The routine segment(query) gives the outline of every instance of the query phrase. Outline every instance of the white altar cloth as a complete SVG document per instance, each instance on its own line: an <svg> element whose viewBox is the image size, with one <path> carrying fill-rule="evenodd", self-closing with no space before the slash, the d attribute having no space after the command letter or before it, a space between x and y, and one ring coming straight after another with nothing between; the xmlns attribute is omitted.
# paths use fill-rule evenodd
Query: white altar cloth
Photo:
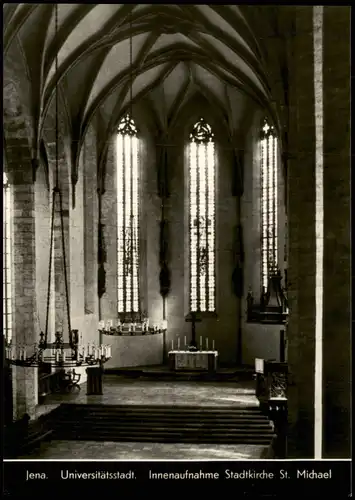
<svg viewBox="0 0 355 500"><path fill-rule="evenodd" d="M169 357L174 359L174 370L216 370L217 368L218 351L188 351L174 350L169 352Z"/></svg>

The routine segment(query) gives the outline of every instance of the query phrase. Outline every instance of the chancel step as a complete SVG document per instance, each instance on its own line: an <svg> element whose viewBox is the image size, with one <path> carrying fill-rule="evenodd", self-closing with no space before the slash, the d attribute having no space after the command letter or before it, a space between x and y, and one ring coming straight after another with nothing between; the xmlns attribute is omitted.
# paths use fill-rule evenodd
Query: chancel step
<svg viewBox="0 0 355 500"><path fill-rule="evenodd" d="M223 407L204 407L182 406L104 405L62 404L59 411L53 414L51 425L53 432L52 439L71 440L154 442L242 444L258 444L268 446L274 433L273 427L267 417L261 414L259 408Z"/></svg>
<svg viewBox="0 0 355 500"><path fill-rule="evenodd" d="M211 381L215 380L227 382L228 381L235 382L236 380L241 381L252 381L255 372L254 367L221 368L214 372L186 371L188 370L172 372L169 367L163 366L149 366L147 367L108 368L105 368L105 375L118 375L127 378L143 378L147 380L162 380L166 381L175 380L185 381L196 380L206 380Z"/></svg>

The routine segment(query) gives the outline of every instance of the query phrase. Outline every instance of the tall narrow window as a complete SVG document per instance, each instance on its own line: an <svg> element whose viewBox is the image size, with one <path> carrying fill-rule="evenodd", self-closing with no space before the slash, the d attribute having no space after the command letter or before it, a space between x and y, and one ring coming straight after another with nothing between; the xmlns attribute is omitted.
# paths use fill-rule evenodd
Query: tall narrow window
<svg viewBox="0 0 355 500"><path fill-rule="evenodd" d="M132 118L128 115L121 120L118 129L116 146L117 159L116 163L117 169L117 212L118 236L117 247L118 309L118 313L123 316L123 321L130 321L135 315L140 313L140 293L139 230L139 140L137 136L137 129Z"/></svg>
<svg viewBox="0 0 355 500"><path fill-rule="evenodd" d="M260 166L261 184L261 285L267 289L269 277L277 269L277 254L278 250L277 237L277 209L278 205L277 190L278 181L277 176L278 154L278 141L273 127L265 119L261 131L261 162Z"/></svg>
<svg viewBox="0 0 355 500"><path fill-rule="evenodd" d="M13 326L13 306L12 283L13 261L12 223L12 211L13 207L12 202L12 195L11 188L6 173L3 173L3 328L5 337L8 342L10 342L12 338Z"/></svg>
<svg viewBox="0 0 355 500"><path fill-rule="evenodd" d="M194 126L190 135L189 154L189 220L190 252L190 308L192 312L214 312L216 308L216 282L215 278L216 264L215 237L215 216L216 194L215 179L216 173L214 140L210 126L201 118Z"/></svg>

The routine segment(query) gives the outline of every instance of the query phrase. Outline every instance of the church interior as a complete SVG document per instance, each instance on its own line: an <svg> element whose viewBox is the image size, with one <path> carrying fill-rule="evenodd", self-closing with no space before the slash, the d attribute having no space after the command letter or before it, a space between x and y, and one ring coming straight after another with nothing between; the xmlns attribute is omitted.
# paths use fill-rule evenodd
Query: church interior
<svg viewBox="0 0 355 500"><path fill-rule="evenodd" d="M150 458L168 456L178 458L350 458L351 387L350 280L350 6L142 4L24 4L4 3L3 146L3 263L4 421L10 457L81 458Z"/></svg>

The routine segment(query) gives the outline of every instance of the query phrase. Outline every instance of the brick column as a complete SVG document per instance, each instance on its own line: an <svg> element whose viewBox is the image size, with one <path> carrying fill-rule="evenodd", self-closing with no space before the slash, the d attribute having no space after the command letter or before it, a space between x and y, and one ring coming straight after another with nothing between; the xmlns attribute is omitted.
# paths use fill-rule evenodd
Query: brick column
<svg viewBox="0 0 355 500"><path fill-rule="evenodd" d="M350 131L350 7L335 7L324 7L324 70L323 74L324 92L324 308L323 331L323 364L324 410L323 417L324 427L323 458L350 458L350 406L351 394L350 379L351 375L350 306Z"/></svg>
<svg viewBox="0 0 355 500"><path fill-rule="evenodd" d="M290 314L288 332L288 358L292 383L289 388L289 429L288 452L289 459L299 456L303 458L313 458L314 450L313 442L314 438L315 326L315 264L316 256L315 233L315 138L314 95L313 8L307 6L295 7L295 35L293 39L289 63L290 73L290 112L288 185L289 266L288 270Z"/></svg>
<svg viewBox="0 0 355 500"><path fill-rule="evenodd" d="M8 169L12 174L13 200L13 232L14 254L14 322L13 343L17 345L26 344L33 344L38 341L39 335L36 313L37 309L35 288L36 278L35 225L35 199L34 186L32 182L32 172L27 139L17 138L7 142L7 153L11 152L14 154L8 154ZM30 417L34 417L37 400L37 369L33 368L13 367L13 375L14 419L22 418L24 414L28 413Z"/></svg>

